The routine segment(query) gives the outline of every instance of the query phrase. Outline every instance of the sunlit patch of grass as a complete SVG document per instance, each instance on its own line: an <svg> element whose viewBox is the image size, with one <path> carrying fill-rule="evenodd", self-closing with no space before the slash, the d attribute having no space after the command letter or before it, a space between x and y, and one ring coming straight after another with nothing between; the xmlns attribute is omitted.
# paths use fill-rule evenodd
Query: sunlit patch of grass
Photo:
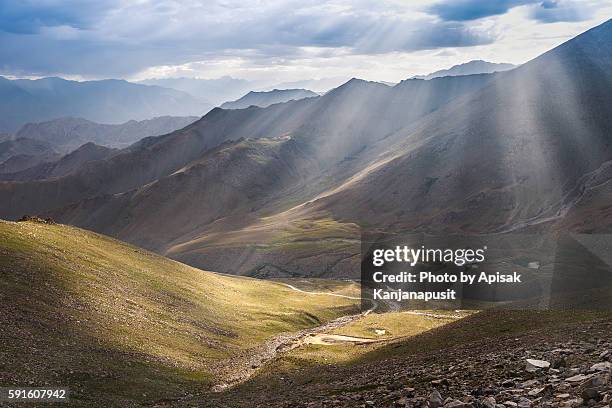
<svg viewBox="0 0 612 408"><path fill-rule="evenodd" d="M292 222L275 233L275 235L265 243L272 246L279 245L287 245L293 243L305 243L313 241L316 242L322 239L342 241L343 240L359 240L359 228L356 224L350 223L342 223L330 218L323 218L319 219L300 219Z"/></svg>
<svg viewBox="0 0 612 408"><path fill-rule="evenodd" d="M451 322L457 320L451 316L447 318L443 318L412 314L409 312L391 312L389 313L372 313L356 321L335 330L331 333L350 336L380 339L387 339L412 336L416 335Z"/></svg>
<svg viewBox="0 0 612 408"><path fill-rule="evenodd" d="M389 340L415 336L454 321L454 318L438 318L401 312L379 314L375 313L369 314L331 331L328 333L363 338L381 340L377 343L360 344L348 343L341 343L333 345L320 345L310 344L291 352L287 359L288 364L298 367L311 367L321 364L349 364L357 362L364 356L386 345Z"/></svg>

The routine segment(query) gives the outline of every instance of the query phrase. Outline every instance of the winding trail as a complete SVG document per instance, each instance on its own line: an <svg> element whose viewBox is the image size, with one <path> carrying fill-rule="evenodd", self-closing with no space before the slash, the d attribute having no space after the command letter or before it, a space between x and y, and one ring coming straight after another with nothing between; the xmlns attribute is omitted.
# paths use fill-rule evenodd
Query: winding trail
<svg viewBox="0 0 612 408"><path fill-rule="evenodd" d="M313 295L321 295L338 297L356 300L362 301L362 297L357 297L328 292L318 292L306 291L284 282L278 282L281 284L295 291L306 294ZM378 307L378 303L372 300L372 307L359 315L354 316L366 316Z"/></svg>
<svg viewBox="0 0 612 408"><path fill-rule="evenodd" d="M306 329L293 333L283 333L274 337L262 344L252 349L246 350L241 355L219 362L213 370L225 381L216 385L212 388L212 392L221 392L245 382L250 378L265 364L273 360L279 355L307 344L331 345L343 343L364 344L385 341L389 339L377 339L329 334L325 333L368 315L378 307L378 303L372 300L372 307L364 312L358 314L343 316L317 327ZM304 294L318 296L332 296L362 301L361 297L352 296L326 292L307 291L283 282L277 282L290 289ZM406 311L403 313L425 316L433 318L457 319L462 316L436 314L424 312Z"/></svg>

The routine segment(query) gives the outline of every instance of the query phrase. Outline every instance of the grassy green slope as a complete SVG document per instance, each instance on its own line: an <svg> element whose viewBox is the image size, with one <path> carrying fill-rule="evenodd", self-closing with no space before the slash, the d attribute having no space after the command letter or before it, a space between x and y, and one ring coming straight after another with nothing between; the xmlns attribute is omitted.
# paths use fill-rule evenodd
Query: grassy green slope
<svg viewBox="0 0 612 408"><path fill-rule="evenodd" d="M205 272L100 235L64 225L49 225L32 222L17 223L0 221L0 302L4 311L0 315L0 385L41 386L47 385L70 386L76 399L105 399L125 405L179 398L186 393L197 393L215 381L213 365L252 347L279 333L309 327L356 310L356 301L333 296L306 296L277 283Z"/></svg>

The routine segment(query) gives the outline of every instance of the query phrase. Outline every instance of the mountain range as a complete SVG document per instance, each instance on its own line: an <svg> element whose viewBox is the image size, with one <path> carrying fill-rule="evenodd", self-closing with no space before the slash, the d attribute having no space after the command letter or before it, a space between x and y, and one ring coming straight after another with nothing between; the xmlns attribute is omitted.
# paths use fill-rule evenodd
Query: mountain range
<svg viewBox="0 0 612 408"><path fill-rule="evenodd" d="M145 138L101 161L96 161L55 180L0 183L0 216L7 218L39 213L57 220L101 232L205 269L263 277L295 276L355 277L359 267L359 230L374 227L387 230L417 231L432 234L491 234L537 231L607 232L612 224L609 180L612 175L612 117L612 21L607 22L510 71L491 74L448 76L428 80L408 79L394 86L353 79L323 95L269 106L230 110L217 108L189 126L163 136Z"/></svg>
<svg viewBox="0 0 612 408"><path fill-rule="evenodd" d="M132 83L122 80L73 81L55 77L50 77L33 80L23 79L11 80L0 76L0 132L14 132L26 123L50 120L62 117L78 117L102 123L121 123L131 120L142 120L165 115L177 116L202 115L212 108L211 105L187 93L167 88Z"/></svg>
<svg viewBox="0 0 612 408"><path fill-rule="evenodd" d="M298 81L284 82L279 82L240 79L227 76L213 79L191 78L182 77L178 78L160 78L146 79L138 83L149 85L154 85L186 92L208 102L214 106L219 106L228 101L232 101L237 99L252 91L264 92L276 89L309 89L319 93L323 93L346 82L346 78L341 78L337 77L317 79L307 79Z"/></svg>

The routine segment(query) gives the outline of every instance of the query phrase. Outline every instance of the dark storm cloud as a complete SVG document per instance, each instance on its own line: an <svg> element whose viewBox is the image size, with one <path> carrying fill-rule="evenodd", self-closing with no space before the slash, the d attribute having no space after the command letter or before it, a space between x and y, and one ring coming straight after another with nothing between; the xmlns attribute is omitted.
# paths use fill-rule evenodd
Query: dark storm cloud
<svg viewBox="0 0 612 408"><path fill-rule="evenodd" d="M466 21L479 19L485 17L504 14L514 7L531 3L535 3L537 1L523 0L446 0L432 5L428 10L442 19L449 21Z"/></svg>
<svg viewBox="0 0 612 408"><path fill-rule="evenodd" d="M530 13L531 18L544 23L563 21L581 21L591 17L590 6L582 2L566 0L454 0L445 0L434 4L428 8L429 12L446 21L469 21L492 16L505 14L511 9L518 6L532 5L532 9Z"/></svg>
<svg viewBox="0 0 612 408"><path fill-rule="evenodd" d="M574 2L555 0L546 0L538 7L533 10L531 15L533 19L543 23L565 22L582 21L589 19L592 15L592 11L591 7Z"/></svg>
<svg viewBox="0 0 612 408"><path fill-rule="evenodd" d="M33 34L39 32L42 27L67 26L83 29L88 27L97 21L118 2L114 1L101 0L0 0L0 31L21 34Z"/></svg>

